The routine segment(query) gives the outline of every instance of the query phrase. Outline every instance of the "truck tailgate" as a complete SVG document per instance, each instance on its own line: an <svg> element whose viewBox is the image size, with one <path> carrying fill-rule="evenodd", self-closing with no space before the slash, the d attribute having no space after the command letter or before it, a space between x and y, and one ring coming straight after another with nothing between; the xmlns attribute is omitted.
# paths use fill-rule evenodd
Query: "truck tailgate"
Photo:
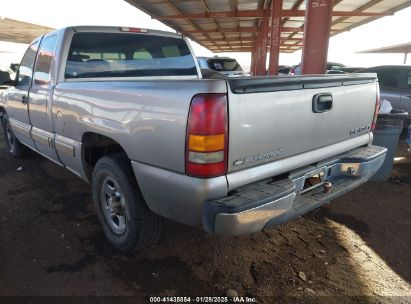
<svg viewBox="0 0 411 304"><path fill-rule="evenodd" d="M366 134L370 132L375 108L378 85L375 74L360 74L353 76L313 76L262 78L255 77L251 78L233 79L228 81L229 119L229 136L228 173L290 157L346 141L355 141L356 137ZM347 151L346 145L340 145L340 150L336 154ZM316 157L313 152L313 162ZM308 158L307 164L311 163Z"/></svg>

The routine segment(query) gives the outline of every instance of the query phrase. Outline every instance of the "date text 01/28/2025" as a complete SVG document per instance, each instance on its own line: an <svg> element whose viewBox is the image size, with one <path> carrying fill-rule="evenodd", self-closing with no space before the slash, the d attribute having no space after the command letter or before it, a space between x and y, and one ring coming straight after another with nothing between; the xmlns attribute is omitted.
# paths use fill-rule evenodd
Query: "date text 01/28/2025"
<svg viewBox="0 0 411 304"><path fill-rule="evenodd" d="M167 297L150 297L150 303L257 303L257 299L250 297L243 297L239 296L230 298L228 297L186 297L182 296L176 297Z"/></svg>

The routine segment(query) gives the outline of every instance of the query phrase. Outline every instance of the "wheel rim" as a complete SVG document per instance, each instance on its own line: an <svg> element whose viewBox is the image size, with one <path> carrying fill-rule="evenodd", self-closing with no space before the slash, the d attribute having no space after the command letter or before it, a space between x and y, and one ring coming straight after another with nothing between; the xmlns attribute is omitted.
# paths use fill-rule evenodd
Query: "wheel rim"
<svg viewBox="0 0 411 304"><path fill-rule="evenodd" d="M9 123L7 122L6 126L6 130L7 142L9 147L9 151L12 152L14 151L15 145L15 140L14 135L12 131Z"/></svg>
<svg viewBox="0 0 411 304"><path fill-rule="evenodd" d="M118 235L122 235L127 229L126 202L122 192L121 188L117 182L111 177L106 177L102 184L101 191L100 202L104 217L111 230Z"/></svg>

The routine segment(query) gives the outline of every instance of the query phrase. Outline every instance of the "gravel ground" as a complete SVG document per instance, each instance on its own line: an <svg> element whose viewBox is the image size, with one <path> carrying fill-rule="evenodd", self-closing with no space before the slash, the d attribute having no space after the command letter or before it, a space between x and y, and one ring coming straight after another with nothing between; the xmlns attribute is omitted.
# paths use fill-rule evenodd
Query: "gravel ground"
<svg viewBox="0 0 411 304"><path fill-rule="evenodd" d="M13 296L131 296L116 298L115 303L127 299L136 303L149 300L149 296L224 296L227 289L232 288L240 295L254 298L260 303L286 302L339 303L411 303L411 155L405 149L404 143L400 143L398 155L401 159L396 163L391 180L383 183L368 183L327 205L291 222L253 234L239 237L226 237L207 234L200 230L166 221L164 240L159 245L129 256L117 252L106 241L93 210L89 185L64 169L33 153L28 159L18 160L9 157L4 148L4 137L0 135L0 297L0 302L9 303L27 298L17 298ZM91 297L86 302L100 302L114 298ZM76 298L75 302L85 298Z"/></svg>

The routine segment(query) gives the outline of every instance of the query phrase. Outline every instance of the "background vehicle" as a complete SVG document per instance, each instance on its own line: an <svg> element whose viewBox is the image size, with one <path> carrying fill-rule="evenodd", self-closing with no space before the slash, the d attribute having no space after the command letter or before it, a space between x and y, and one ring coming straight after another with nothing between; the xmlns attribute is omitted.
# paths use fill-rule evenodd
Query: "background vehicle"
<svg viewBox="0 0 411 304"><path fill-rule="evenodd" d="M342 64L333 62L327 62L327 74L342 74L345 72L341 72L343 68L347 67L346 66ZM290 69L289 74L292 75L301 75L301 64L298 64Z"/></svg>
<svg viewBox="0 0 411 304"><path fill-rule="evenodd" d="M230 77L246 76L243 70L239 64L236 59L227 57L197 57L198 62L201 69L210 69L216 71Z"/></svg>
<svg viewBox="0 0 411 304"><path fill-rule="evenodd" d="M13 73L7 69L1 69L0 67L0 89L5 89L9 87L13 79L11 78L14 77L14 73Z"/></svg>
<svg viewBox="0 0 411 304"><path fill-rule="evenodd" d="M340 70L346 73L354 73L364 69L364 67L342 67Z"/></svg>
<svg viewBox="0 0 411 304"><path fill-rule="evenodd" d="M361 73L377 73L379 81L381 100L384 99L388 100L395 109L402 110L408 112L408 117L404 127L411 125L411 66L401 65L391 65L389 66L378 66L360 70Z"/></svg>
<svg viewBox="0 0 411 304"><path fill-rule="evenodd" d="M377 81L375 74L306 76L296 77L225 77L214 79L204 78L186 40L179 34L142 29L110 27L68 27L39 37L30 45L21 62L14 85L0 93L0 111L9 153L15 157L25 156L27 146L91 183L95 208L105 234L112 244L124 252L156 243L161 234L162 216L191 226L202 226L207 232L234 235L253 232L295 218L341 195L365 182L378 170L385 158L386 148L372 146L372 130L378 106Z"/></svg>
<svg viewBox="0 0 411 304"><path fill-rule="evenodd" d="M279 65L278 71L278 75L288 75L290 74L290 70L293 68L290 66L285 66L281 65L280 67Z"/></svg>

